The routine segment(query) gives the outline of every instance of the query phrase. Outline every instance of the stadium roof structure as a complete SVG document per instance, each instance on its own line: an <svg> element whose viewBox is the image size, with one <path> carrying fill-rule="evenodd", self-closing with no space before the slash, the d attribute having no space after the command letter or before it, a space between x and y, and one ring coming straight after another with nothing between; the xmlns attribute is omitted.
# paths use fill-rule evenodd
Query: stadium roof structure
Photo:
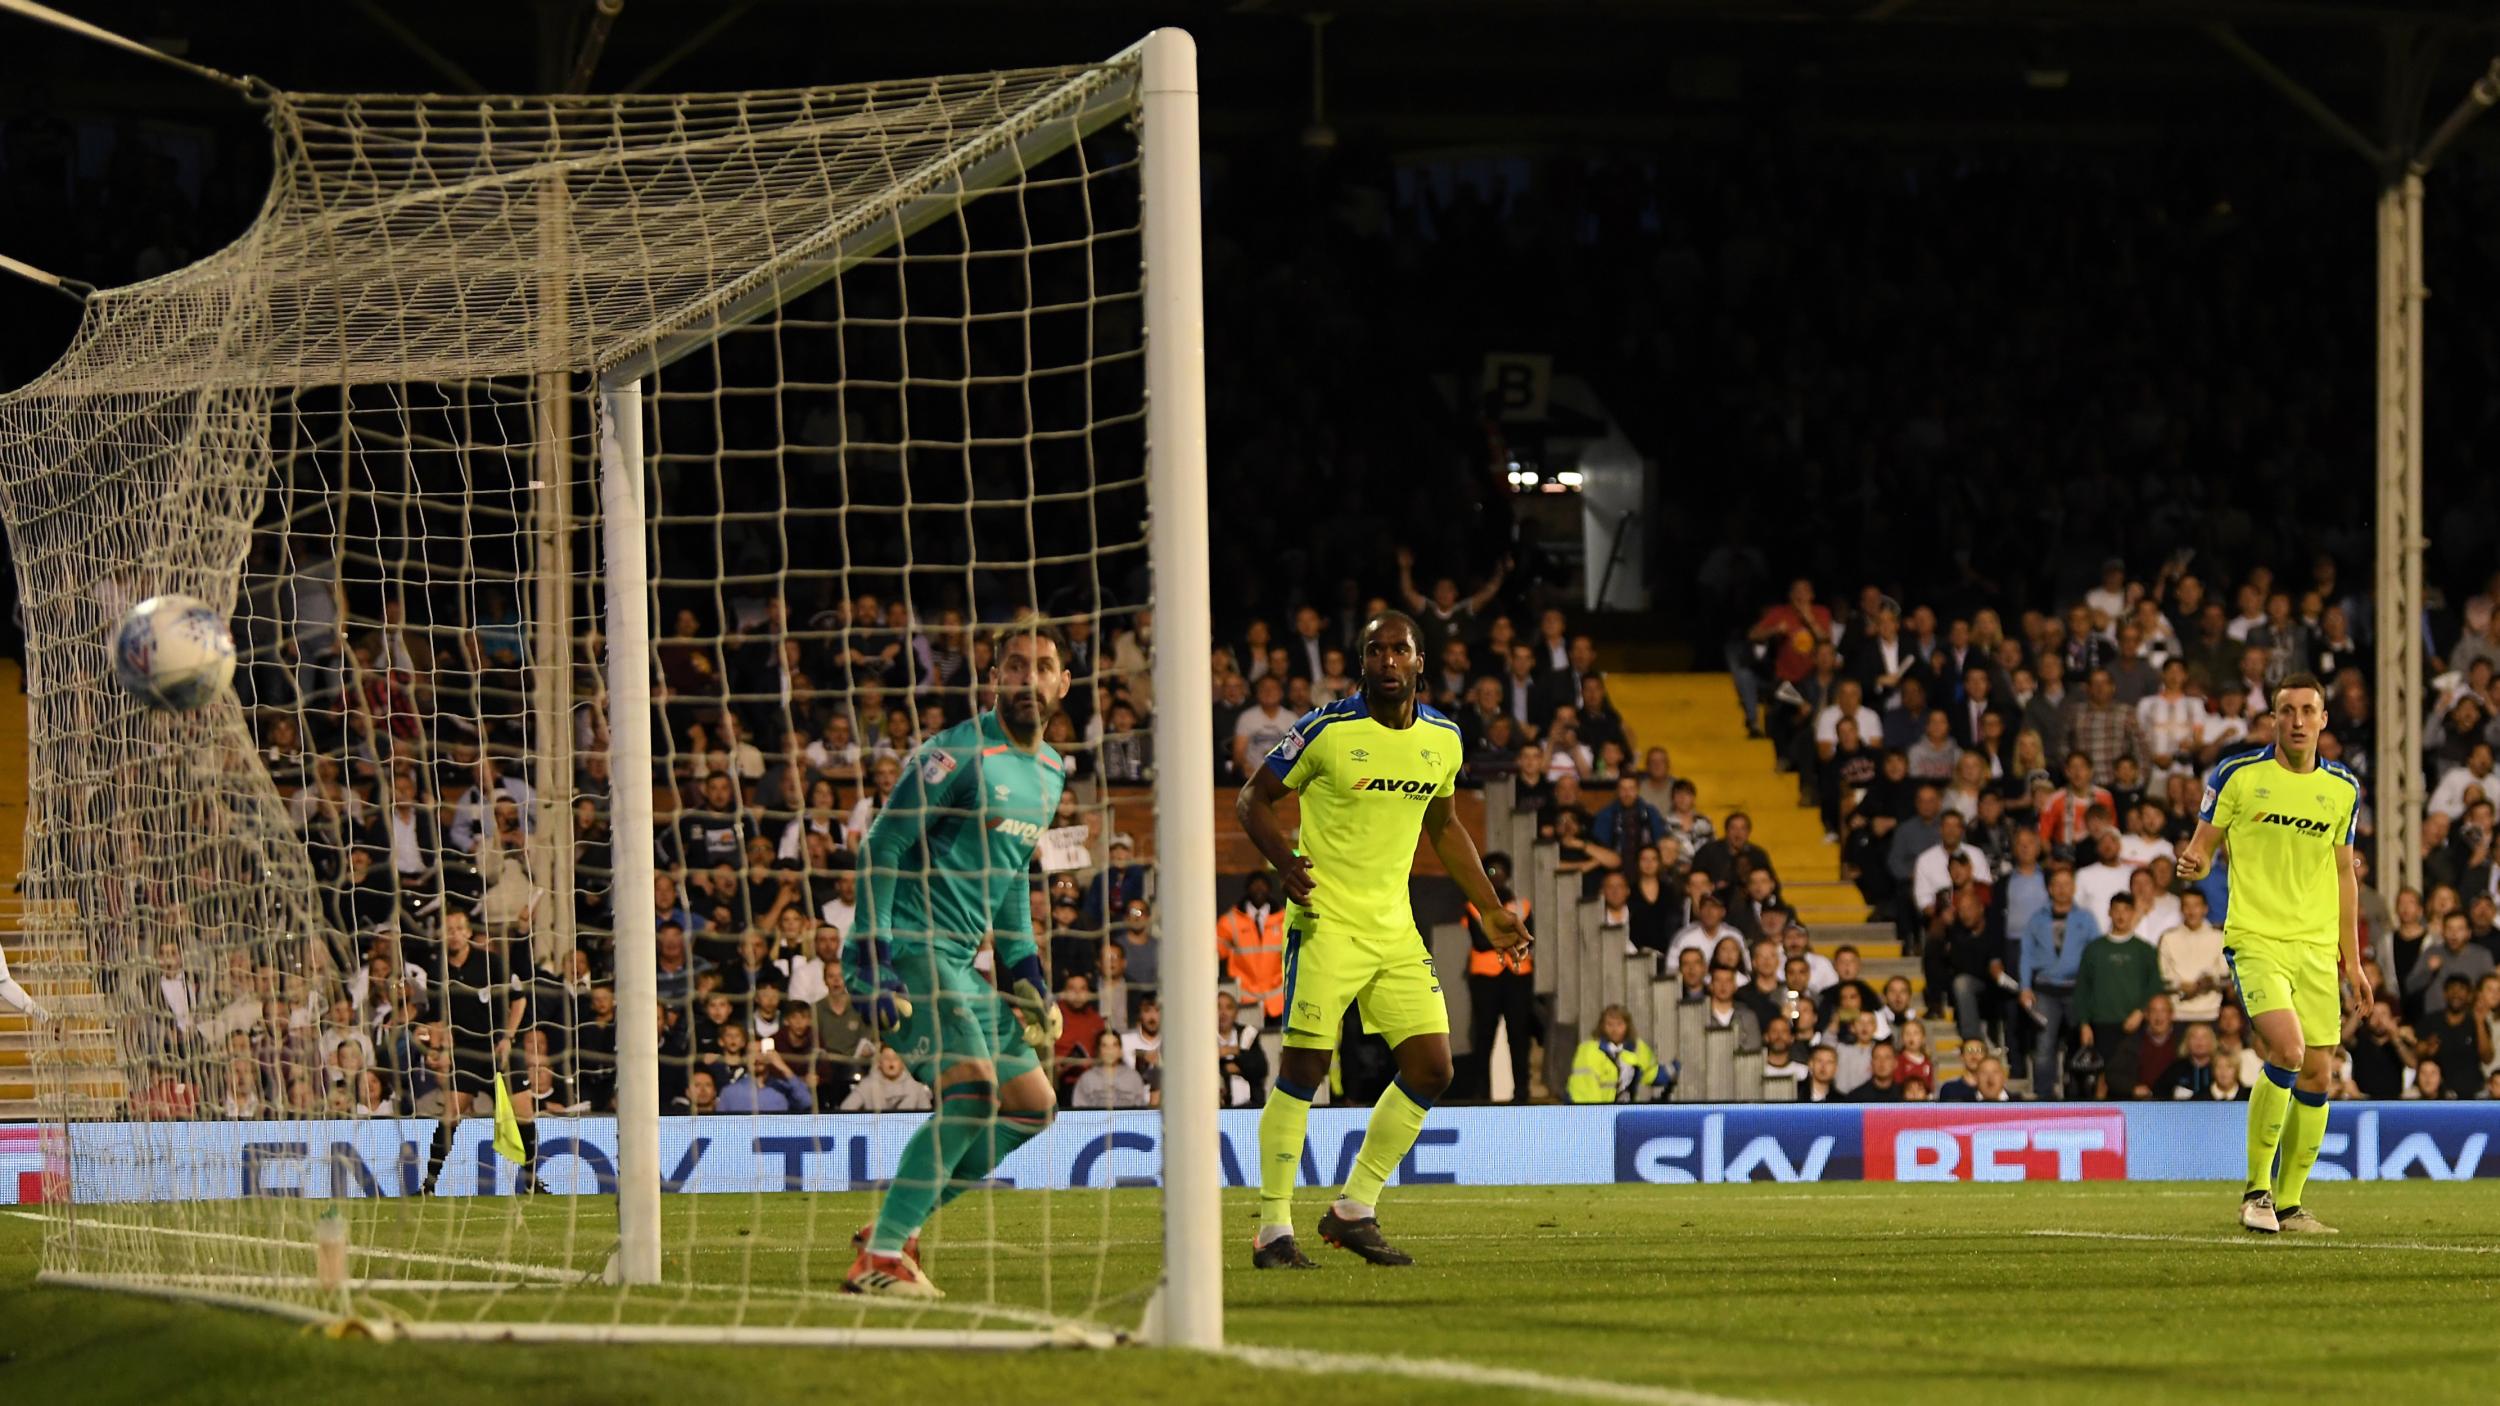
<svg viewBox="0 0 2500 1406"><path fill-rule="evenodd" d="M2440 54L2435 93L2472 78L2500 35L2497 0L1179 0L845 0L629 0L606 34L594 91L722 91L1021 66L1043 53L1078 61L1122 47L1146 21L1184 23L1205 38L1209 134L1300 131L1311 101L1311 21L1325 16L1328 110L1350 143L1633 140L1735 107L1892 129L2038 133L2148 131L2173 120L2245 128L2281 119L2259 80L2201 29L2229 26L2347 112L2374 116L2387 66L2382 36ZM526 92L559 90L591 22L592 0L438 0L420 9L365 0L308 11L290 0L243 0L171 10L153 0L80 0L80 16L223 69L302 91ZM21 29L34 100L54 108L203 113L232 106L228 96L133 62L101 62L68 36ZM2072 78L2054 91L2037 81L2048 62Z"/></svg>

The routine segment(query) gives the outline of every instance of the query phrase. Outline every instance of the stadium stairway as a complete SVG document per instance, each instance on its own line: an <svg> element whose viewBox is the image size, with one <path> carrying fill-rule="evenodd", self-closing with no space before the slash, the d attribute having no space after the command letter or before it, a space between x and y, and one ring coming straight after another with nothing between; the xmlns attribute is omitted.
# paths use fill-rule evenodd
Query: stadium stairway
<svg viewBox="0 0 2500 1406"><path fill-rule="evenodd" d="M1905 956L1890 923L1869 923L1869 909L1854 885L1840 878L1838 848L1825 843L1820 815L1813 806L1799 804L1796 778L1779 770L1771 742L1747 737L1731 678L1723 673L1610 673L1607 680L1613 700L1639 746L1666 746L1674 775L1695 783L1699 808L1718 824L1732 811L1745 811L1752 820L1755 842L1769 852L1781 876L1784 896L1813 934L1815 949L1828 957L1841 945L1855 946L1863 960L1863 978L1878 989L1894 975L1904 976L1923 999L1924 983L1917 959ZM1960 1073L1958 1046L1948 1022L1930 1022L1929 1041L1940 1080Z"/></svg>
<svg viewBox="0 0 2500 1406"><path fill-rule="evenodd" d="M22 840L9 891L0 897L0 941L20 982L60 1018L52 1030L39 1033L27 1017L0 1011L0 1122L32 1120L40 1115L34 1059L39 1039L58 1040L55 1091L76 1115L91 1116L119 1107L125 1091L111 1030L101 1017L103 1003L84 961L78 958L66 923L44 921L42 912L31 913L22 892L24 837L29 810L29 718L22 671L16 660L0 659L0 823Z"/></svg>

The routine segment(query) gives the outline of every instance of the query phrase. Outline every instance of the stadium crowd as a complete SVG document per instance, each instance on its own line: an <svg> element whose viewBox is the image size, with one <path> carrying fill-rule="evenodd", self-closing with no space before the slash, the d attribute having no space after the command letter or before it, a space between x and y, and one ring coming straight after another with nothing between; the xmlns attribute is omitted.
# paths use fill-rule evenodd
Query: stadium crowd
<svg viewBox="0 0 2500 1406"><path fill-rule="evenodd" d="M2368 778L2375 741L2355 619L2367 613L2322 557L2297 592L2261 571L2230 585L2230 609L2177 557L2138 580L2120 562L2070 611L1944 618L1869 590L1834 611L1800 580L1734 642L1738 699L1829 828L1830 856L1786 856L1789 867L1834 863L1917 960L1920 975L1869 981L1853 947L1818 953L1744 813L1709 815L1663 745L1639 739L1609 701L1593 642L1548 608L1524 632L1500 609L1500 564L1476 581L1418 580L1400 552L1399 601L1424 622L1430 696L1466 733L1469 784L1505 776L1600 921L1807 1098L2042 1096L2234 1098L2256 1063L2222 950L2228 874L2182 883L2171 856L2193 828L2202 774L2270 738L2269 690L2296 672L2324 676L2334 720L2322 753ZM476 736L432 754L318 751L303 737L304 701L261 709L263 758L315 860L342 944L299 973L230 953L224 970L191 972L171 939L134 980L177 1048L218 1075L189 1095L235 1112L424 1113L441 1101L450 1019L438 994L446 925L473 928L524 1005L514 1044L516 1084L530 1104L597 1110L613 1102L614 1035L603 722L594 698L579 705L574 848L576 945L561 957L543 940L533 784L480 691L445 689L446 669L363 671L420 643L379 632L349 641L345 716L401 689L432 735ZM925 1106L929 1095L880 1052L834 968L859 902L852 857L917 736L972 707L989 644L950 609L922 628L858 597L797 627L775 601L723 639L683 610L659 650L670 748L654 845L666 1100L684 1111L764 1112ZM2500 900L2493 855L2499 589L2437 622L2425 892L2363 890L2363 945L2381 974L2379 1002L2348 1021L2346 1097L2500 1096ZM1071 1106L1144 1106L1158 1099L1160 942L1149 866L1117 823L1119 718L1151 713L1138 618L1100 645L1077 631L1079 690L1053 731L1081 780L1062 803L1069 850L1033 891L1035 933L1050 952L1066 1025L1057 1071ZM1237 782L1300 712L1349 688L1343 661L1373 598L1338 613L1298 608L1282 635L1254 618L1214 656L1218 779ZM1225 1101L1259 1103L1270 1071L1258 1034L1282 999L1283 909L1267 875L1252 874L1200 934L1222 952ZM1468 972L1479 1052L1507 1021L1518 1098L1540 1085L1529 1050L1545 1034L1529 979L1488 960ZM1577 1050L1569 1098L1639 1097L1672 1083L1624 1013ZM1951 1020L1964 1077L1939 1081L1927 1022ZM845 690L785 688L790 663L803 678L845 678ZM334 741L390 731L329 725Z"/></svg>
<svg viewBox="0 0 2500 1406"><path fill-rule="evenodd" d="M2333 758L2371 777L2368 600L2345 576L2361 560L2362 324L2317 290L2323 267L2360 267L2366 220L2337 221L2314 155L1874 152L1800 141L1696 146L1668 163L1576 157L1466 169L1220 162L1208 186L1215 573L1228 584L1214 669L1218 779L1236 782L1299 712L1349 688L1353 629L1377 600L1419 615L1433 697L1467 732L1469 782L1509 775L1606 923L1810 1089L1915 1088L1926 1018L1947 1019L2007 1076L2054 1092L2086 1043L2113 1096L2250 1058L2215 953L2224 887L2178 885L2166 857L2192 823L2202 770L2268 737L2267 690L2298 669L2328 682ZM264 531L242 614L257 746L308 846L339 942L294 963L230 948L201 971L176 932L123 976L154 1013L166 1077L133 1096L271 1110L422 1111L440 1097L442 929L464 912L526 1005L513 1060L527 1099L598 1108L612 1095L611 834L601 701L577 698L571 952L546 940L550 846L538 844L524 601L490 582L413 610L352 580L315 544L277 554ZM928 1096L890 1073L825 966L858 903L848 859L918 736L970 710L1000 610L790 560L728 495L660 530L682 577L783 578L790 593L669 592L655 618L667 764L655 845L668 1098L689 1108L900 1106ZM1825 820L1839 866L1922 968L1878 990L1793 921L1780 882L1827 860L1761 851L1748 823L1677 780L1665 737L1634 737L1492 471L1493 430L1449 409L1420 373L1496 347L1569 347L1637 441L1677 466L1689 510L1659 515L1651 573L1729 631L1740 703ZM1051 738L1077 762L1085 858L1035 890L1069 1019L1060 1066L1070 1100L1155 1098L1157 942L1184 932L1222 942L1230 977L1226 1098L1255 1103L1267 1074L1253 1038L1281 967L1281 905L1254 877L1220 915L1162 915L1114 797L1152 766L1143 583L1119 579L1076 608L1079 691ZM2496 887L2491 742L2500 739L2494 588L2468 591L2500 534L2491 478L2434 470L2433 577L2450 585L2424 625L2436 685L2423 893L2364 891L2364 927L2388 1004L2353 1021L2350 1079L2375 1097L2488 1092ZM6 180L28 209L62 207L51 266L144 276L212 247L251 206L250 128L181 154L99 146L104 181L76 180L80 133L57 121L12 118ZM2434 398L2492 347L2484 187L2461 183L2431 231L2457 357L2433 360ZM1470 972L1481 1050L1503 1022L1523 1075L1539 1012L1498 973ZM1827 603L1803 591L1757 615L1782 574L1885 583ZM1642 1067L1630 1020L1594 1052L1619 1071ZM2236 474L2276 485L2263 502L2232 501ZM2438 445L2462 465L2489 421ZM1840 248L1816 237L1836 221L1868 234Z"/></svg>
<svg viewBox="0 0 2500 1406"><path fill-rule="evenodd" d="M1953 1021L1969 1071L1998 1058L2042 1097L2236 1097L2258 1064L2225 954L2228 866L2192 884L2177 878L2174 853L2194 832L2205 778L2222 761L2272 743L2271 690L2304 674L2323 682L2330 721L2319 755L2360 777L2361 943L2379 985L2375 1003L2347 1014L2340 1097L2500 1097L2500 892L2493 862L2495 662L2500 662L2500 581L2425 622L2432 695L2424 744L2432 783L2425 820L2424 888L2386 893L2368 880L2375 752L2362 595L2340 586L2334 557L2319 555L2297 581L2260 568L2210 587L2181 552L2142 577L2118 559L2065 611L1949 616L1868 590L1834 610L1801 578L1730 645L1747 726L1771 737L1804 805L1818 806L1841 869L1923 969L1917 1015ZM1850 973L1808 974L1803 988L1869 1016L1819 1014L1828 1039L1841 1047L1911 1025L1912 985L1899 977L1882 992L1848 990ZM1835 1087L1847 1094L1855 1082L1845 1057Z"/></svg>

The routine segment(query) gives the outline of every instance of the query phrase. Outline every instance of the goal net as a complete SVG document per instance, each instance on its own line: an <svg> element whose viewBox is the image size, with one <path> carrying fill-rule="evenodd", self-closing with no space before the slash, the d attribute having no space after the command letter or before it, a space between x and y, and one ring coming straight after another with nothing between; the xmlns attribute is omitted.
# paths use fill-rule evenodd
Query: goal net
<svg viewBox="0 0 2500 1406"><path fill-rule="evenodd" d="M47 1221L43 1270L56 1281L203 1298L407 1334L996 1344L1095 1339L1157 1314L1171 1340L1213 1342L1215 1142L1209 735L1193 59L1186 36L1167 31L1100 65L786 91L683 96L438 98L257 92L277 146L277 176L259 221L231 248L166 278L94 295L76 344L46 376L0 401L0 493L21 577L33 735L23 931L9 937L17 973L55 1012L35 1056L43 1169L18 1187ZM1141 1069L1159 1108L1068 1111L978 1185L952 1184L919 1249L947 1300L909 1308L841 1293L854 1242L931 1099L840 995L839 945L862 927L861 840L923 738L983 708L993 629L1038 616L1067 632L1076 686L1048 735L1073 775L1029 883L1035 932L1061 978L1100 965L1106 929L1157 930L1164 959L1098 1009L1122 1048L1055 1050L1047 1071L1067 1089L1095 1062ZM228 611L241 655L232 694L190 714L149 712L113 684L105 646L131 604L175 591Z"/></svg>

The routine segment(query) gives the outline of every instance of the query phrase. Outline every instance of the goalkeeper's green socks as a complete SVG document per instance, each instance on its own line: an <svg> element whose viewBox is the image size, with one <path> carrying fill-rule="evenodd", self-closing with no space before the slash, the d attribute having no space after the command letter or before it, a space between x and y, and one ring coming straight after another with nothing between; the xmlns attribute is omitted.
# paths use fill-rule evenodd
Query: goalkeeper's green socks
<svg viewBox="0 0 2500 1406"><path fill-rule="evenodd" d="M952 1173L969 1148L987 1144L987 1133L996 1113L994 1085L984 1081L966 1081L949 1085L940 1092L937 1112L914 1132L907 1142L879 1210L869 1249L873 1255L899 1255L909 1236L929 1218Z"/></svg>
<svg viewBox="0 0 2500 1406"><path fill-rule="evenodd" d="M2264 1077L2251 1088L2247 1128L2247 1192L2271 1191L2276 1154L2283 1139L2296 1074L2269 1061L2263 1064Z"/></svg>
<svg viewBox="0 0 2500 1406"><path fill-rule="evenodd" d="M1401 1079L1395 1080L1375 1105L1365 1135L1342 1193L1339 1215L1355 1209L1367 1217L1380 1198L1388 1178L1413 1147L1432 1105L1411 1095Z"/></svg>
<svg viewBox="0 0 2500 1406"><path fill-rule="evenodd" d="M2328 1101L2326 1093L2295 1089L2291 1094L2288 1128L2283 1141L2281 1173L2274 1194L2278 1211L2287 1211L2302 1205L2307 1181L2320 1153L2327 1123Z"/></svg>
<svg viewBox="0 0 2500 1406"><path fill-rule="evenodd" d="M1279 1235L1292 1235L1292 1204L1314 1089L1280 1076L1275 1082L1260 1118L1261 1180L1260 1228L1257 1241L1263 1245Z"/></svg>
<svg viewBox="0 0 2500 1406"><path fill-rule="evenodd" d="M940 1210L982 1182L1016 1150L1048 1128L1054 1115L1048 1110L1030 1112L1009 1110L1000 1112L989 1128L989 1136L976 1139L965 1149L934 1205Z"/></svg>

